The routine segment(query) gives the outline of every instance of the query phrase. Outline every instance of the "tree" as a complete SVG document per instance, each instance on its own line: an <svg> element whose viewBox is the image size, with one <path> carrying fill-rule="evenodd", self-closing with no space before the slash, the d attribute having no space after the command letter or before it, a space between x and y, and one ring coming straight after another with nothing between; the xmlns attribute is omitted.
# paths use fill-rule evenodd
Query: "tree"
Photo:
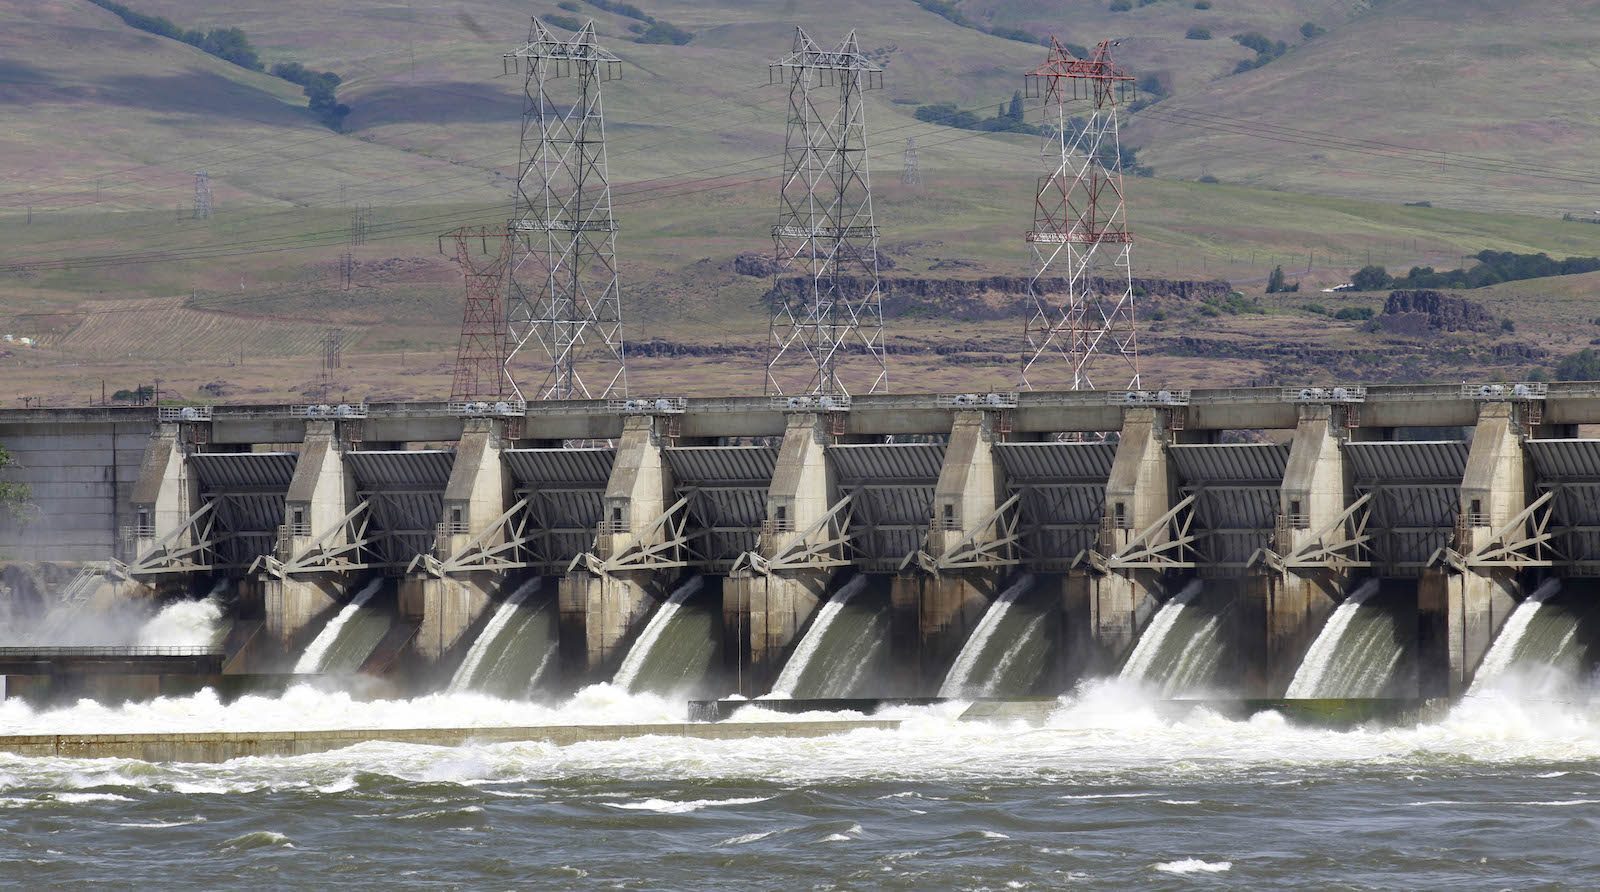
<svg viewBox="0 0 1600 892"><path fill-rule="evenodd" d="M1286 284L1285 275L1280 265L1274 268L1269 277L1266 289L1266 293L1278 293L1286 290Z"/></svg>
<svg viewBox="0 0 1600 892"><path fill-rule="evenodd" d="M28 487L24 484L0 481L0 515L8 514L15 518L20 520L30 495ZM15 464L13 459L3 446L0 446L0 471Z"/></svg>
<svg viewBox="0 0 1600 892"><path fill-rule="evenodd" d="M1391 286L1393 281L1383 266L1369 265L1356 272L1352 277L1352 283L1356 291L1373 291L1382 290Z"/></svg>
<svg viewBox="0 0 1600 892"><path fill-rule="evenodd" d="M1023 97L1020 91L1015 91L1010 101L1007 115L1014 123L1023 123L1025 114Z"/></svg>
<svg viewBox="0 0 1600 892"><path fill-rule="evenodd" d="M1577 353L1567 356L1557 365L1555 375L1557 380L1570 381L1591 381L1600 380L1600 353L1591 348L1585 348Z"/></svg>

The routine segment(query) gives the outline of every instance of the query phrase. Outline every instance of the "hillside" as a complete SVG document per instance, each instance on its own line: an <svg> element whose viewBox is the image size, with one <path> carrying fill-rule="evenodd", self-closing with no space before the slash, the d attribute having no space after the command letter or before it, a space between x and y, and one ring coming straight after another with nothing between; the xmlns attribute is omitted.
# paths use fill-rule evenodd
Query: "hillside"
<svg viewBox="0 0 1600 892"><path fill-rule="evenodd" d="M346 3L155 0L130 5L193 28L242 27L267 63L290 61L338 73L351 111L340 134L315 120L297 86L138 31L86 0L48 0L28 9L0 4L0 151L9 185L0 194L0 332L39 339L39 348L0 347L0 363L17 394L80 401L159 377L181 398L296 399L334 391L381 398L440 397L447 389L460 305L460 275L438 251L437 234L457 225L504 220L515 159L521 80L501 75L500 55L525 37L528 13L571 15L555 1L470 0L443 8L378 0ZM1568 323L1591 278L1514 283L1483 299L1516 304L1518 327L1475 346L1391 343L1304 305L1382 306L1381 295L1314 295L1365 264L1454 266L1481 249L1600 255L1600 227L1560 222L1541 195L1497 188L1486 205L1433 188L1466 176L1450 165L1438 183L1402 158L1337 177L1299 141L1211 131L1185 121L1211 107L1288 127L1348 129L1349 113L1306 102L1320 75L1469 39L1408 26L1432 9L1424 0L1398 0L1370 11L1308 0L1218 0L1210 11L1169 0L1112 13L1103 4L963 2L964 26L906 0L869 4L829 0L804 6L818 40L835 41L848 21L886 62L885 89L868 100L876 206L891 283L920 294L955 293L937 282L1026 274L1033 184L1042 170L1036 137L949 129L915 120L916 105L953 101L984 115L1012 94L1044 48L981 31L1000 27L1046 33L1052 18L1072 24L1065 40L1125 37L1119 52L1132 68L1159 73L1173 95L1140 112L1129 131L1158 175L1127 181L1139 277L1229 282L1246 296L1223 307L1198 300L1148 302L1145 348L1152 379L1201 385L1367 373L1415 377L1524 373L1580 339ZM758 384L769 280L737 273L735 255L767 252L782 150L785 92L767 84L765 62L788 47L796 5L645 1L649 15L693 35L685 46L633 43L636 20L567 0L595 18L604 41L628 62L623 79L606 87L607 133L635 387L647 392L708 392ZM1009 387L1022 321L970 306L1013 307L1018 295L987 291L973 298L890 301L894 387ZM1249 52L1224 36L1238 28L1302 44L1254 72L1228 74ZM217 211L209 221L188 218L195 169L211 174ZM905 137L918 138L925 187L905 188L897 178ZM345 332L344 367L325 379L317 356L332 328ZM1281 264L1302 293L1261 298L1268 271ZM373 208L369 242L350 245L350 216L360 204ZM1213 41L1186 40L1182 34L1197 16L1214 16ZM1306 20L1328 29L1310 42L1296 36ZM1433 98L1448 103L1456 78L1441 78ZM357 265L348 289L339 272L346 251ZM1564 78L1577 76L1572 58L1551 56ZM1556 166L1562 147L1527 149ZM1506 161L1483 129L1479 151ZM1476 16L1511 5L1473 2ZM1370 91L1381 78L1352 79Z"/></svg>

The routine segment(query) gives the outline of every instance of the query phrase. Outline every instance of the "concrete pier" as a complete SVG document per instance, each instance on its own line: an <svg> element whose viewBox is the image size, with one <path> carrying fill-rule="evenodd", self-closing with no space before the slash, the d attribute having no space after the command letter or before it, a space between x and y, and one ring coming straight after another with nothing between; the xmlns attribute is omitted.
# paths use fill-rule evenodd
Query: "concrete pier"
<svg viewBox="0 0 1600 892"><path fill-rule="evenodd" d="M724 651L732 657L732 669L739 692L750 697L769 691L798 636L814 616L838 570L848 565L842 554L839 486L825 450L831 439L821 414L805 412L788 416L766 502L766 515L755 553L734 571L723 587Z"/></svg>

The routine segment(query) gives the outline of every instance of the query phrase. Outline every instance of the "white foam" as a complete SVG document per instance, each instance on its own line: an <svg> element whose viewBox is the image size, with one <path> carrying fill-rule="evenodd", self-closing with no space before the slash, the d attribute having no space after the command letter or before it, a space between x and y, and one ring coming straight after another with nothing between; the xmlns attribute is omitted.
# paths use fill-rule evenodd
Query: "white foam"
<svg viewBox="0 0 1600 892"><path fill-rule="evenodd" d="M1219 873L1231 870L1232 862L1228 861L1210 862L1192 858L1154 864L1154 870L1176 874L1205 873Z"/></svg>
<svg viewBox="0 0 1600 892"><path fill-rule="evenodd" d="M204 600L180 600L167 605L139 629L136 645L144 647L210 647L216 643L222 616L222 606L219 599L219 592L215 591Z"/></svg>
<svg viewBox="0 0 1600 892"><path fill-rule="evenodd" d="M1560 590L1560 579L1549 579L1515 607L1477 670L1467 694L1475 696L1482 693L1501 680L1514 661L1519 645L1531 626L1534 616L1548 599Z"/></svg>
<svg viewBox="0 0 1600 892"><path fill-rule="evenodd" d="M620 803L602 803L608 807L627 810L639 810L670 814L688 813L709 807L753 804L766 801L773 797L748 797L740 798L679 801L653 798L638 802Z"/></svg>

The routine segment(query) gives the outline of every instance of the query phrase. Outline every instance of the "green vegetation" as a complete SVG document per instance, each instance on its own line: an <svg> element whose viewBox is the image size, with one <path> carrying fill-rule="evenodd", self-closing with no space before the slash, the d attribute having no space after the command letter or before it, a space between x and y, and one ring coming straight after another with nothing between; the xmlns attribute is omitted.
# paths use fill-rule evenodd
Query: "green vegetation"
<svg viewBox="0 0 1600 892"><path fill-rule="evenodd" d="M1566 381L1591 381L1600 380L1600 353L1591 348L1586 348L1576 353L1567 356L1558 363L1555 372L1556 379Z"/></svg>
<svg viewBox="0 0 1600 892"><path fill-rule="evenodd" d="M1543 253L1523 254L1485 250L1476 255L1478 262L1473 268L1436 271L1430 267L1413 267L1405 277L1391 278L1383 266L1363 267L1351 278L1356 290L1365 291L1391 289L1475 289L1506 282L1555 276L1574 275L1600 271L1600 257L1572 257L1558 261Z"/></svg>
<svg viewBox="0 0 1600 892"><path fill-rule="evenodd" d="M1366 321L1371 319L1375 315L1375 311L1369 307L1347 307L1339 310L1334 314L1334 318L1343 321Z"/></svg>
<svg viewBox="0 0 1600 892"><path fill-rule="evenodd" d="M1236 291L1222 298L1212 297L1205 298L1200 307L1201 316L1214 317L1222 314L1233 315L1265 315L1267 311L1257 300L1251 299Z"/></svg>
<svg viewBox="0 0 1600 892"><path fill-rule="evenodd" d="M1196 26L1188 29L1185 35L1185 39L1196 40L1212 40L1212 35L1209 29L1202 27Z"/></svg>
<svg viewBox="0 0 1600 892"><path fill-rule="evenodd" d="M559 14L550 14L543 17L543 21L547 24L552 25L569 31L576 32L580 30L583 26L584 22L578 17Z"/></svg>
<svg viewBox="0 0 1600 892"><path fill-rule="evenodd" d="M1039 128L1025 122L1025 109L1022 96L1020 91L1014 93L1009 102L997 108L994 117L980 119L973 112L960 109L952 103L925 105L917 107L914 114L917 119L926 122L960 129L990 132L1010 132L1032 134L1040 133Z"/></svg>
<svg viewBox="0 0 1600 892"><path fill-rule="evenodd" d="M0 513L8 514L18 520L23 519L25 506L30 495L28 487L23 484L0 481ZM0 445L0 471L15 463L5 448Z"/></svg>
<svg viewBox="0 0 1600 892"><path fill-rule="evenodd" d="M1131 10L1132 6L1131 0L1112 0L1107 9L1112 12L1123 12Z"/></svg>
<svg viewBox="0 0 1600 892"><path fill-rule="evenodd" d="M1306 40L1311 40L1326 34L1326 29L1313 22L1308 21L1302 24L1299 30L1302 37Z"/></svg>
<svg viewBox="0 0 1600 892"><path fill-rule="evenodd" d="M265 67L244 32L238 28L223 28L204 31L183 29L164 17L140 13L112 0L89 0L94 4L119 16L126 24L143 31L187 43L207 53L244 68L255 71L262 71Z"/></svg>
<svg viewBox="0 0 1600 892"><path fill-rule="evenodd" d="M633 26L629 29L635 33L634 42L644 44L658 44L681 45L689 43L694 37L693 33L651 16L635 5L617 0L586 0L590 5L602 10L636 20L639 24Z"/></svg>
<svg viewBox="0 0 1600 892"><path fill-rule="evenodd" d="M1257 53L1256 59L1240 61L1234 70L1235 74L1245 72L1262 66L1278 58L1287 52L1288 46L1284 41L1273 41L1258 32L1249 32L1244 34L1234 35L1232 39L1240 45Z"/></svg>
<svg viewBox="0 0 1600 892"><path fill-rule="evenodd" d="M167 18L140 13L112 0L90 0L95 4L116 14L128 25L143 31L187 43L211 55L251 71L264 71L265 65L241 28L222 28L205 31L181 29ZM268 73L300 86L308 100L308 108L322 124L334 130L339 131L351 108L337 101L336 92L342 80L336 73L314 71L297 62L275 63Z"/></svg>
<svg viewBox="0 0 1600 892"><path fill-rule="evenodd" d="M273 75L301 86L308 99L308 108L324 124L334 130L340 130L345 118L350 112L349 106L338 102L336 92L342 80L335 72L317 72L307 68L297 62L275 63L270 70Z"/></svg>
<svg viewBox="0 0 1600 892"><path fill-rule="evenodd" d="M1266 293L1294 293L1299 291L1300 285L1298 281L1291 284L1286 282L1286 278L1281 265L1274 268L1269 275Z"/></svg>
<svg viewBox="0 0 1600 892"><path fill-rule="evenodd" d="M1212 7L1210 0L1198 0L1193 4L1193 8L1197 10L1210 10Z"/></svg>
<svg viewBox="0 0 1600 892"><path fill-rule="evenodd" d="M987 26L964 15L953 0L912 0L925 10L939 16L956 25L1001 38L1029 44L1049 44L1048 38L1041 39L1020 28L1001 26Z"/></svg>

